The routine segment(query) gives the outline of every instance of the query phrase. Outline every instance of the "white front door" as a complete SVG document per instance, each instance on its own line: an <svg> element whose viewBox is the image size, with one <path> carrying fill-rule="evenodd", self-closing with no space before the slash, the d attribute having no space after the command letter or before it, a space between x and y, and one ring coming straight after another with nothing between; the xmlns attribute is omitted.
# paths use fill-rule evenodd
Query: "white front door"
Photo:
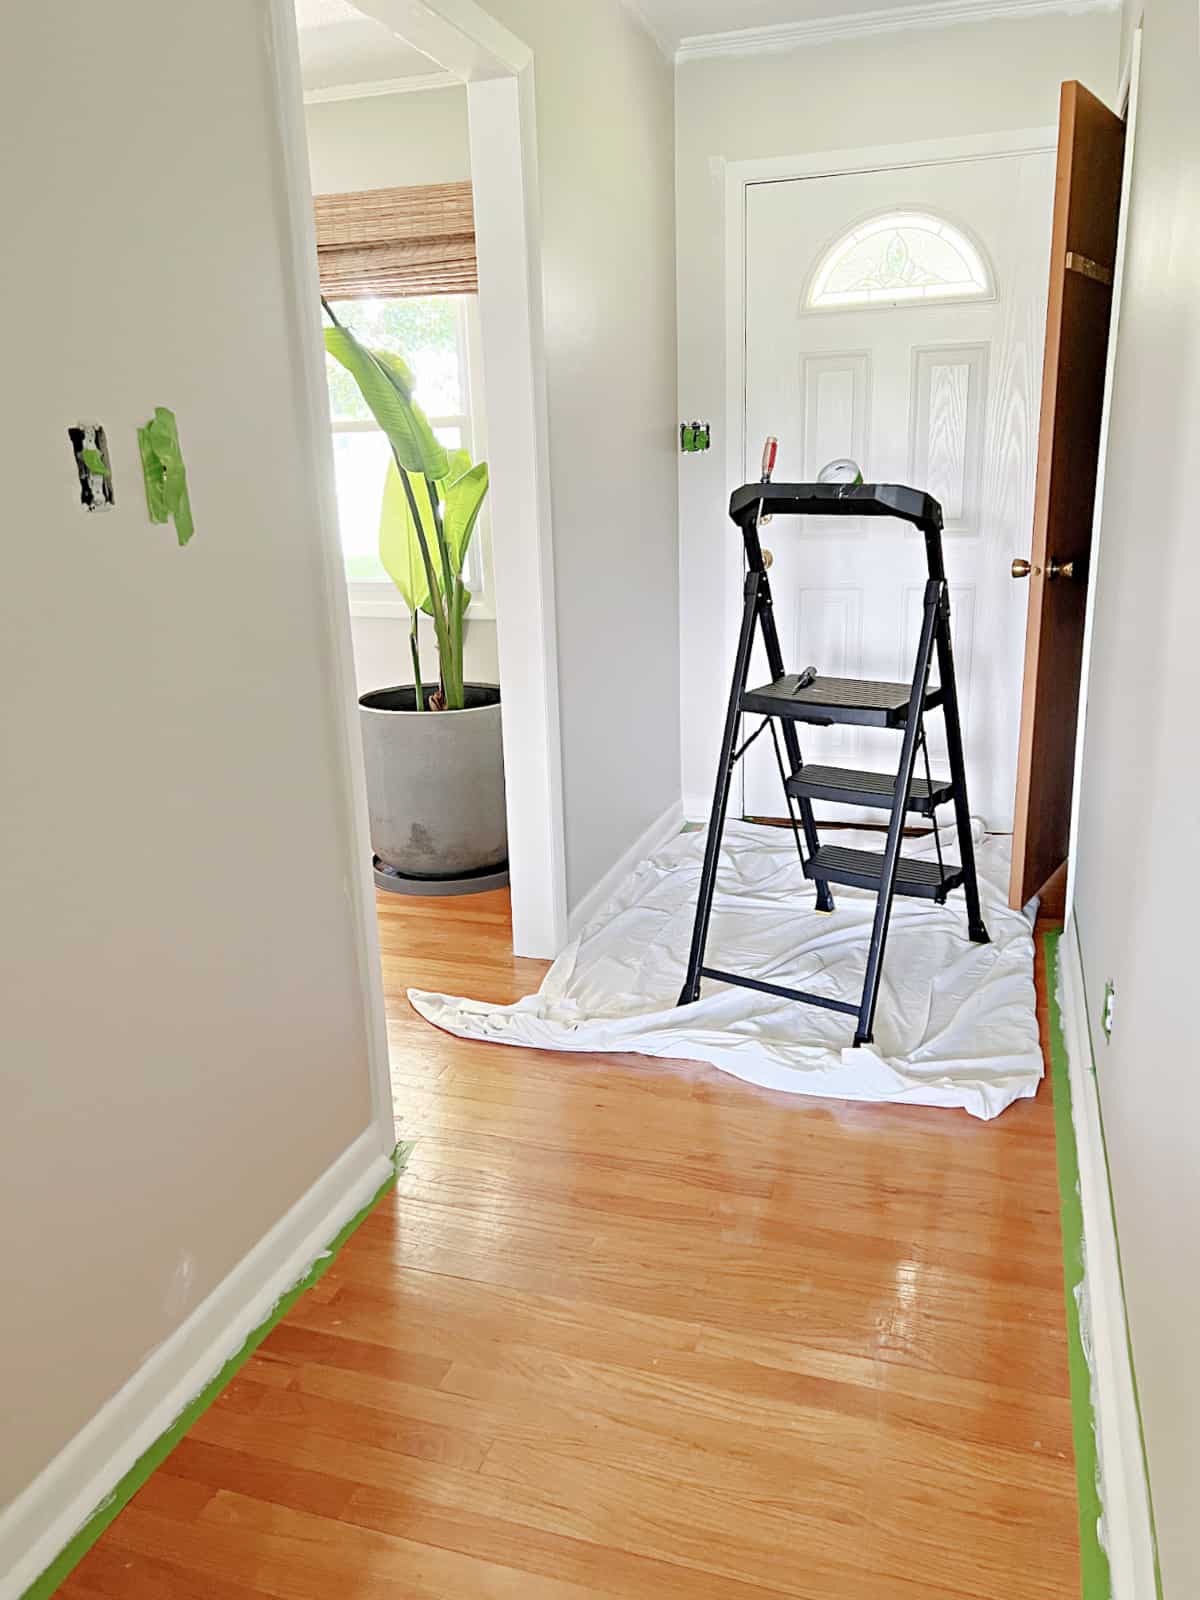
<svg viewBox="0 0 1200 1600"><path fill-rule="evenodd" d="M753 185L747 190L745 479L757 478L764 437L780 438L776 481L812 481L832 458L851 457L867 482L899 482L929 491L941 502L971 809L992 831L1011 831L1022 666L1025 593L1009 576L1010 557L1027 549L1032 516L1054 167L1049 151ZM771 585L787 669L816 665L822 675L911 682L926 574L923 541L918 532L892 520L777 518L762 534L774 557ZM899 759L899 738L884 731L843 728L801 730L805 759L894 773ZM769 738L763 736L744 758L744 815L778 817L786 810ZM947 774L940 715L928 719L934 775ZM753 685L769 679L760 649L750 678ZM856 813L822 806L817 814L852 819Z"/></svg>

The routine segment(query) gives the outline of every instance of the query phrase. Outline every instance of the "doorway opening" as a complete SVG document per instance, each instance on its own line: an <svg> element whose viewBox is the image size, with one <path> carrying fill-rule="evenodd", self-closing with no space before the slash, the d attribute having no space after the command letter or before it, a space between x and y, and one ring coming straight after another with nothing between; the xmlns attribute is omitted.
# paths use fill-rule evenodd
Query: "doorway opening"
<svg viewBox="0 0 1200 1600"><path fill-rule="evenodd" d="M488 463L490 480L457 570L447 573L447 606L435 629L437 587L422 592L398 580L395 533L387 545L385 496L409 490L394 464L392 443L351 370L326 358L342 562L349 602L353 684L361 698L369 759L372 715L396 688L414 711L440 692L447 635L441 629L461 577L463 704L439 720L475 728L487 706L499 844L489 858L506 853L511 889L478 897L490 917L511 918L512 947L520 956L551 957L565 938L566 918L556 658L531 58L526 47L477 7L456 5L452 24L437 3L416 8L397 0L294 0L322 294L333 322L366 347L403 361L448 471L427 476L432 510L416 516L455 553L450 485ZM380 895L387 919L436 919L441 896L432 892ZM399 759L388 782L422 782L452 758L424 748ZM471 796L477 784L451 779L448 793ZM409 890L444 872L411 872ZM417 821L407 831L415 849L426 833Z"/></svg>

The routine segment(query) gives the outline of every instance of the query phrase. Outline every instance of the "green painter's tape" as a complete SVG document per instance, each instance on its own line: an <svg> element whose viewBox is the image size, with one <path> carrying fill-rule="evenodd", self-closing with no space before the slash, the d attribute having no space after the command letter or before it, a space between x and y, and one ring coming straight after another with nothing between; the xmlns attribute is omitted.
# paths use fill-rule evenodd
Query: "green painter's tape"
<svg viewBox="0 0 1200 1600"><path fill-rule="evenodd" d="M1099 1466L1091 1375L1082 1339L1078 1294L1084 1278L1084 1235L1077 1147L1075 1138L1070 1081L1057 992L1058 933L1047 935L1044 942L1050 1015L1050 1049L1062 1237L1072 1419L1079 1513L1082 1594L1085 1600L1111 1600L1112 1590L1109 1562L1100 1538L1101 1505L1098 1474Z"/></svg>
<svg viewBox="0 0 1200 1600"><path fill-rule="evenodd" d="M1146 1490L1153 1555L1155 1590L1158 1600L1164 1600L1163 1584L1145 1437L1145 1430L1132 1345L1130 1322L1125 1293L1119 1234L1116 1229L1116 1203L1112 1188L1112 1168L1109 1160L1102 1105L1097 1083L1097 1108L1107 1197L1113 1223L1127 1356L1137 1418L1141 1453L1141 1467ZM1052 1018L1056 1023L1059 1019L1056 978L1058 945L1061 935L1047 935L1046 945L1048 982L1051 986ZM1089 1059L1086 1065L1093 1079L1097 1079L1094 1041L1088 1016L1088 1039ZM1058 1042L1064 1076L1067 1070L1065 1050L1060 1030ZM1087 1007L1085 994L1085 1015Z"/></svg>
<svg viewBox="0 0 1200 1600"><path fill-rule="evenodd" d="M208 1409L298 1299L326 1273L344 1244L391 1189L406 1166L414 1147L411 1142L398 1145L393 1157L393 1172L366 1205L343 1227L297 1284L282 1296L263 1323L253 1331L239 1351L227 1361L218 1374L134 1464L59 1555L22 1595L21 1600L47 1600L204 1412Z"/></svg>
<svg viewBox="0 0 1200 1600"><path fill-rule="evenodd" d="M185 546L193 536L194 528L186 475L175 415L169 408L156 407L154 416L137 434L146 490L148 512L153 523L165 523L170 518L174 520L179 546Z"/></svg>

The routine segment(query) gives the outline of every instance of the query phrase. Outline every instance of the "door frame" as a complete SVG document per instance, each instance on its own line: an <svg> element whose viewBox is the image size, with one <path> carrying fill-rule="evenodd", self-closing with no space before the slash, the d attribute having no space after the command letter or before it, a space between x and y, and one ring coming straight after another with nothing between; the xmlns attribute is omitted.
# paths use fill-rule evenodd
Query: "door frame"
<svg viewBox="0 0 1200 1600"><path fill-rule="evenodd" d="M976 135L729 162L725 168L725 349L726 383L725 422L727 495L744 483L748 309L746 299L749 189L763 183L837 176L1056 152L1058 128L1050 126ZM725 545L723 586L725 597L722 631L726 660L733 661L740 624L744 557L739 541L730 537ZM744 813L744 772L740 763L733 784L740 815Z"/></svg>
<svg viewBox="0 0 1200 1600"><path fill-rule="evenodd" d="M466 87L480 289L483 394L505 398L487 412L492 485L490 498L497 638L503 705L504 756L514 954L553 958L567 938L567 895L541 249L541 230L533 55L529 47L472 0L351 0L355 8L421 50ZM286 39L279 88L287 149L290 202L309 218L293 217L298 290L315 304L315 250L297 38L291 0L270 0L276 39ZM301 354L310 378L322 391L311 398L327 417L323 358L316 322ZM344 576L331 575L329 601L348 652L349 628ZM363 789L363 886L374 917ZM342 697L349 708L356 698L352 669ZM349 746L351 764L361 766L356 727ZM320 465L332 482L332 459Z"/></svg>
<svg viewBox="0 0 1200 1600"><path fill-rule="evenodd" d="M1064 919L1068 923L1072 922L1075 896L1080 794L1084 761L1089 684L1098 587L1097 580L1102 534L1107 459L1111 435L1111 405L1121 317L1121 300L1128 240L1128 223L1137 119L1143 33L1143 23L1140 17L1133 31L1118 98L1119 113L1125 121L1126 131L1121 195L1113 273L1111 311L1089 565L1089 578L1084 628L1068 848Z"/></svg>

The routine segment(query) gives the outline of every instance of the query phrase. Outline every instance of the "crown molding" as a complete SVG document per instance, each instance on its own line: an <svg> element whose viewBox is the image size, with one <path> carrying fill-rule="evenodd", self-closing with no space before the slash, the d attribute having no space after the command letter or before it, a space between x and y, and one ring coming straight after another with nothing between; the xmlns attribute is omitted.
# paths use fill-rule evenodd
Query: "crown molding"
<svg viewBox="0 0 1200 1600"><path fill-rule="evenodd" d="M660 54L666 62L671 63L676 59L676 53L671 42L654 23L641 0L619 0L622 5L654 43Z"/></svg>
<svg viewBox="0 0 1200 1600"><path fill-rule="evenodd" d="M814 18L794 23L684 37L674 56L678 63L709 58L779 53L843 39L929 27L1060 13L1078 14L1093 11L1116 11L1121 0L921 0L917 3L835 16Z"/></svg>
<svg viewBox="0 0 1200 1600"><path fill-rule="evenodd" d="M458 87L463 87L462 80L450 72L437 71L410 75L393 79L359 82L305 90L303 98L306 105Z"/></svg>

